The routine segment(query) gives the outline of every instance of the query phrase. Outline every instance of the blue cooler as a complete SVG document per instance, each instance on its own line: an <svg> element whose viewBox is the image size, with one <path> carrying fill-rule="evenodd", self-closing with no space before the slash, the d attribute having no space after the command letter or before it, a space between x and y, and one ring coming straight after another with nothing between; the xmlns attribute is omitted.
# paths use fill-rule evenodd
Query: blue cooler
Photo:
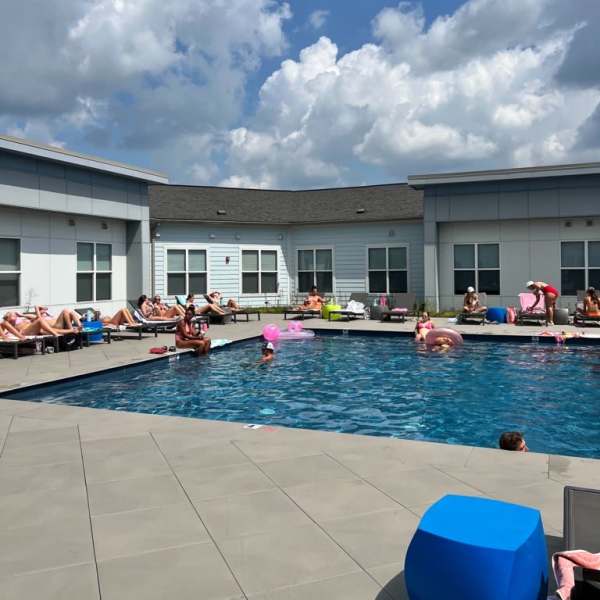
<svg viewBox="0 0 600 600"><path fill-rule="evenodd" d="M487 321L501 323L507 323L507 309L504 307L491 307L487 309L486 318Z"/></svg>
<svg viewBox="0 0 600 600"><path fill-rule="evenodd" d="M89 332L97 330L98 332L89 334L89 342L96 344L103 343L103 337L102 330L104 326L101 321L81 321L85 332Z"/></svg>

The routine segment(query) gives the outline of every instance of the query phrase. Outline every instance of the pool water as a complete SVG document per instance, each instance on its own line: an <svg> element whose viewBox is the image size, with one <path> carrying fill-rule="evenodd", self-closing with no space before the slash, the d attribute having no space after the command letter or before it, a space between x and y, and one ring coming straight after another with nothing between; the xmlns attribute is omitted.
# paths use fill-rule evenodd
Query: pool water
<svg viewBox="0 0 600 600"><path fill-rule="evenodd" d="M261 343L255 340L236 344L203 358L184 356L177 360L165 360L70 382L8 394L12 398L138 412L264 424L493 447L504 430L522 430L532 451L600 458L600 346L556 346L552 344L469 342L447 354L430 353L405 337L344 336L317 336L312 340L281 343L272 364L257 366Z"/></svg>

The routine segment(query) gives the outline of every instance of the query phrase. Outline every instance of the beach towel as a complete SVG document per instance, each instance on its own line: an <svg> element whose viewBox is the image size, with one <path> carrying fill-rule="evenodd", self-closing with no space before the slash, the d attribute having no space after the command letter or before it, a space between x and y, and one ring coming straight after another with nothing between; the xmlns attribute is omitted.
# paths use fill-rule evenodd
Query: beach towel
<svg viewBox="0 0 600 600"><path fill-rule="evenodd" d="M575 584L575 577L574 570L577 566L585 569L600 570L600 553L595 554L582 550L573 550L555 553L552 558L552 565L557 585L557 595L562 600L570 600Z"/></svg>

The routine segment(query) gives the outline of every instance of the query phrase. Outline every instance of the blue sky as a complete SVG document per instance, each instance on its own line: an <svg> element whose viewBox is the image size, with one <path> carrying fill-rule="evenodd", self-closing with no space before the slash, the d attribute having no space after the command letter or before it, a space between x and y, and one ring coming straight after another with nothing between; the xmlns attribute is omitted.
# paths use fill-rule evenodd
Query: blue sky
<svg viewBox="0 0 600 600"><path fill-rule="evenodd" d="M165 171L175 183L282 188L326 187L404 181L407 175L428 172L598 160L600 156L600 59L596 49L600 26L600 3L593 0L426 0L420 3L379 0L227 0L68 0L39 4L5 0L0 9L0 132Z"/></svg>

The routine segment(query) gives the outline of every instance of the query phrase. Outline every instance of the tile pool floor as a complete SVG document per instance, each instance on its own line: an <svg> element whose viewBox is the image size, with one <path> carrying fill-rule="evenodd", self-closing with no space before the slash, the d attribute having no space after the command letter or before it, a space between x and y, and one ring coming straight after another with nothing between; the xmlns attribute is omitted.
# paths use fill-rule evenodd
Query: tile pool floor
<svg viewBox="0 0 600 600"><path fill-rule="evenodd" d="M600 487L600 461L539 454L506 453L488 449L280 428L245 429L242 424L128 413L0 399L0 597L4 600L21 598L121 600L125 598L203 600L243 598L267 600L405 599L402 570L404 553L422 512L445 492L484 495L540 508L551 551L559 546L562 527L562 491L565 484ZM124 341L69 354L0 361L0 380L5 389L21 382L42 381L144 359L149 345L158 345L154 337L142 342ZM252 323L211 329L214 337L244 338L259 333L260 325ZM342 325L315 320L307 326L382 329L410 329L414 326L356 322Z"/></svg>

